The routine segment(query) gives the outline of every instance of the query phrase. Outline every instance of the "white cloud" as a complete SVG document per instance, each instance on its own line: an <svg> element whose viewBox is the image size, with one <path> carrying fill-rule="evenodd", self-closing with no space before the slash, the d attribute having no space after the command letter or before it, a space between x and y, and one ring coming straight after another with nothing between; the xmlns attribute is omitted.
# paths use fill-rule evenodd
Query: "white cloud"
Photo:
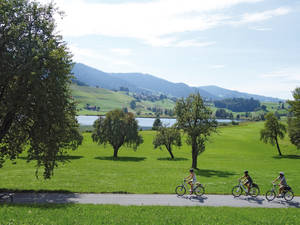
<svg viewBox="0 0 300 225"><path fill-rule="evenodd" d="M263 27L251 27L248 29L259 31L271 31L272 29L273 28Z"/></svg>
<svg viewBox="0 0 300 225"><path fill-rule="evenodd" d="M261 74L261 78L270 79L280 79L281 83L282 82L290 83L299 82L300 85L300 68L285 68L277 70L267 73Z"/></svg>
<svg viewBox="0 0 300 225"><path fill-rule="evenodd" d="M114 49L110 49L110 51L117 54L118 55L123 56L127 56L132 55L132 51L131 49L123 48L112 48Z"/></svg>
<svg viewBox="0 0 300 225"><path fill-rule="evenodd" d="M60 9L66 11L66 16L59 24L58 28L63 35L72 36L97 35L103 35L113 37L126 37L138 39L153 46L168 46L172 45L177 47L190 46L197 46L196 42L188 45L189 41L181 44L174 45L176 34L184 32L206 30L222 24L226 24L230 23L231 16L220 13L220 10L232 7L242 3L255 3L263 0L189 0L161 0L146 2L116 3L115 4L101 3L88 3L83 0L61 0L56 2ZM255 22L267 19L277 15L285 15L289 10L285 8L280 8L260 13L242 15L240 23ZM41 0L48 3L51 0ZM202 46L201 42L198 46Z"/></svg>
<svg viewBox="0 0 300 225"><path fill-rule="evenodd" d="M124 71L131 72L136 70L136 65L130 61L129 60L125 60L122 58L111 56L107 54L101 53L97 51L91 49L85 48L81 48L75 45L69 45L70 50L73 54L74 55L73 59L75 62L79 62L84 63L93 67L97 68L101 70L110 71L114 71L117 69L121 70L119 71Z"/></svg>
<svg viewBox="0 0 300 225"><path fill-rule="evenodd" d="M195 40L186 40L178 42L173 45L175 47L203 47L210 46L216 44L216 42L199 42Z"/></svg>
<svg viewBox="0 0 300 225"><path fill-rule="evenodd" d="M219 65L212 65L211 68L216 69L220 69L225 67L225 65L221 64L217 64Z"/></svg>
<svg viewBox="0 0 300 225"><path fill-rule="evenodd" d="M232 23L235 24L242 24L249 23L260 22L266 20L273 18L272 17L285 15L292 11L291 10L290 8L283 7L281 7L279 8L256 13L247 13L243 15L240 21L236 21Z"/></svg>

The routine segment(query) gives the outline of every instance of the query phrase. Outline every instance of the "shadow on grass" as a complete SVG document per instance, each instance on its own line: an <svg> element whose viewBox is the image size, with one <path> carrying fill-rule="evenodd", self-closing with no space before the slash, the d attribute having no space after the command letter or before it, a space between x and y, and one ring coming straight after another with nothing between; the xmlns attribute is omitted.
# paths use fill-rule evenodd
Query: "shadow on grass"
<svg viewBox="0 0 300 225"><path fill-rule="evenodd" d="M65 156L61 156L57 157L57 160L63 161L67 161L80 159L84 157L82 156L74 156L69 155ZM21 156L19 157L18 158L18 159L27 160L28 160L28 159L27 155L26 157Z"/></svg>
<svg viewBox="0 0 300 225"><path fill-rule="evenodd" d="M131 162L138 162L143 161L147 158L145 157L118 157L117 159L113 159L115 158L111 156L107 156L105 157L96 157L93 159L104 160L118 161Z"/></svg>
<svg viewBox="0 0 300 225"><path fill-rule="evenodd" d="M196 168L195 173L200 176L210 177L214 176L221 177L227 177L236 175L236 173L227 171L222 171L206 169L197 169Z"/></svg>
<svg viewBox="0 0 300 225"><path fill-rule="evenodd" d="M300 155L283 155L281 156L273 156L273 158L278 159L284 159L282 158L289 159L300 159Z"/></svg>
<svg viewBox="0 0 300 225"><path fill-rule="evenodd" d="M183 157L176 158L176 157L173 159L169 157L159 157L161 158L157 158L157 160L168 161L185 161L189 159L186 158L181 158Z"/></svg>

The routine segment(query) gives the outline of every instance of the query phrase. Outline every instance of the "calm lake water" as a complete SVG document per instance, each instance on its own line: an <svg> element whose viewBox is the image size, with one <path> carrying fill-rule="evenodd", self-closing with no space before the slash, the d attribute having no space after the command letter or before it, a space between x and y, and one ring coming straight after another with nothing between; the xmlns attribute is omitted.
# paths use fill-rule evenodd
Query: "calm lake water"
<svg viewBox="0 0 300 225"><path fill-rule="evenodd" d="M94 121L99 118L97 117L99 116L77 116L77 119L80 125L93 125ZM136 118L140 127L146 128L148 127L152 127L153 124L155 120L155 118ZM176 119L173 119L161 118L160 119L164 125L169 126L175 125ZM230 123L231 121L232 120L224 119L217 119L218 122L223 123Z"/></svg>

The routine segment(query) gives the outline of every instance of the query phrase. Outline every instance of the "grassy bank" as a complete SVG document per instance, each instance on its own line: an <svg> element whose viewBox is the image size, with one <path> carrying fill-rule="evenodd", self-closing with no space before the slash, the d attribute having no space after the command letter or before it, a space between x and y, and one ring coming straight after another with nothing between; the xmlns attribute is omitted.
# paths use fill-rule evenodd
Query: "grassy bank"
<svg viewBox="0 0 300 225"><path fill-rule="evenodd" d="M35 170L34 163L26 163L26 157L17 160L16 166L8 161L1 170L0 188L18 190L62 190L76 192L117 192L140 193L174 193L174 189L188 173L191 163L191 148L185 144L179 149L174 149L175 161L169 160L169 156L166 150L153 149L152 141L155 131L142 131L144 142L135 153L132 149L122 148L119 152L119 160L112 161L113 152L111 146L99 146L92 142L90 133L85 133L83 145L78 150L70 152L69 163L61 164L54 172L54 177L50 180L36 179L34 174ZM259 132L264 123L250 123L237 126L220 127L219 134L214 135L205 152L198 157L198 169L197 174L198 180L205 185L207 193L221 193L230 194L233 186L246 168L249 171L255 182L259 184L263 193L271 187L270 183L277 175L279 171L285 171L288 183L293 187L296 194L300 194L300 178L299 174L300 168L300 153L287 139L280 141L283 157L278 157L276 147L259 142Z"/></svg>
<svg viewBox="0 0 300 225"><path fill-rule="evenodd" d="M300 218L298 215L299 209L281 209L247 208L211 207L186 207L134 206L98 205L19 205L15 206L5 205L0 208L0 224L29 224L27 225L35 224L73 224L71 225L80 224L174 224L211 224L215 225L228 224L262 224L266 225L287 224L300 224Z"/></svg>

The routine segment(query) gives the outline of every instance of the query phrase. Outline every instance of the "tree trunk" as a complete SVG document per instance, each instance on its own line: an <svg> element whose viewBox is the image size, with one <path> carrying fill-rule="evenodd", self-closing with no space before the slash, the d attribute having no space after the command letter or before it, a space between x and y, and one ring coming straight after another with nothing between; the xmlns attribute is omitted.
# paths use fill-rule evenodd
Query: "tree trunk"
<svg viewBox="0 0 300 225"><path fill-rule="evenodd" d="M114 156L113 157L115 161L117 159L118 149L120 148L114 147Z"/></svg>
<svg viewBox="0 0 300 225"><path fill-rule="evenodd" d="M197 155L198 157L197 147L196 140L192 140L192 168L196 169L197 167Z"/></svg>
<svg viewBox="0 0 300 225"><path fill-rule="evenodd" d="M173 155L171 146L168 146L167 149L172 159L174 159L174 155Z"/></svg>
<svg viewBox="0 0 300 225"><path fill-rule="evenodd" d="M1 124L0 131L0 143L1 143L3 138L6 134L10 128L12 124L14 116L14 113L11 112L7 113L7 114L3 120L3 123Z"/></svg>
<svg viewBox="0 0 300 225"><path fill-rule="evenodd" d="M278 152L280 156L282 156L279 145L277 137L275 139Z"/></svg>

